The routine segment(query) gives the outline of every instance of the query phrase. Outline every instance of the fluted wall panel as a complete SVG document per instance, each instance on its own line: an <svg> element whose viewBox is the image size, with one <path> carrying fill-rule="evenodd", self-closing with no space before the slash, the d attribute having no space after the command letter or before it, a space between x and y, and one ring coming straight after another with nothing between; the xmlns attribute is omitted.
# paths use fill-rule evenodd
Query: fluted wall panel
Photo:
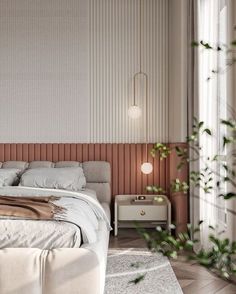
<svg viewBox="0 0 236 294"><path fill-rule="evenodd" d="M140 169L141 165L146 159L146 144L130 144L126 143L112 144L76 144L72 143L60 144L51 143L45 144L0 144L0 162L11 160L23 161L44 160L54 161L75 160L82 162L87 161L108 161L111 166L111 184L113 200L116 194L139 194L146 193L146 185L157 185L163 188L168 196L172 203L173 221L181 224L182 228L186 226L188 219L188 212L187 207L188 199L185 194L178 193L178 195L174 195L170 190L171 182L177 177L182 181L187 181L187 167L183 167L180 171L176 168L180 160L174 151L167 159L161 160L158 155L154 158L149 155L148 159L153 165L153 173L148 175L142 174ZM172 150L177 146L184 148L186 144L175 143L177 144L167 144ZM154 146L148 143L148 151Z"/></svg>
<svg viewBox="0 0 236 294"><path fill-rule="evenodd" d="M145 141L145 98L141 94L139 84L137 90L137 101L143 111L141 119L133 121L127 117L128 107L132 104L133 94L133 74L139 70L140 39L139 34L140 20L142 20L142 40L141 44L142 58L142 68L148 75L148 142L168 141L168 6L169 0L141 0L142 15L139 14L140 0L42 0L38 1L22 0L0 0L0 141L7 143L41 142L50 143L55 142L132 143Z"/></svg>
<svg viewBox="0 0 236 294"><path fill-rule="evenodd" d="M89 12L90 18L90 136L91 142L145 142L146 102L142 87L142 81L139 81L137 89L137 102L142 109L142 117L137 120L131 120L127 115L128 107L132 104L133 96L133 75L140 70L140 20L142 25L141 50L141 58L142 70L148 74L148 142L163 141L168 141L168 1L164 0L141 0L141 20L140 16L140 0L90 0L90 8Z"/></svg>
<svg viewBox="0 0 236 294"><path fill-rule="evenodd" d="M0 0L0 142L11 142L85 142L89 142L89 29L89 0L42 0L38 1L24 0Z"/></svg>

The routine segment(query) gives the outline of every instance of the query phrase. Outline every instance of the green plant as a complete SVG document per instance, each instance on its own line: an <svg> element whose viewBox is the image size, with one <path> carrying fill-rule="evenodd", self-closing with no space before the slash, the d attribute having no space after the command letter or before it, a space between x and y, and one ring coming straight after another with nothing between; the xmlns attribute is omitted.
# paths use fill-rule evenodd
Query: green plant
<svg viewBox="0 0 236 294"><path fill-rule="evenodd" d="M219 154L216 154L211 157L207 157L202 154L202 147L200 144L201 135L214 136L213 131L203 122L194 117L192 132L186 139L189 148L178 147L171 149L166 144L156 143L151 152L152 157L159 153L160 159L167 159L171 152L175 152L179 159L178 170L192 162L202 162L201 167L196 170L191 170L189 177L189 183L185 182L181 182L178 178L172 181L171 188L173 192L182 192L187 195L190 188L195 189L195 188L202 189L210 197L213 192L219 197L223 197L226 200L236 198L236 172L235 168L236 158L236 122L235 118L221 119L219 123L228 129L222 137L222 149L227 148L227 158L223 157ZM138 230L147 243L149 249L155 252L159 252L171 258L177 259L183 252L187 260L194 260L198 263L214 273L225 279L235 281L236 275L236 242L223 237L219 229L209 226L210 233L208 237L210 246L207 250L202 246L197 236L201 230L203 221L199 221L199 224L195 229L189 224L187 232L179 233L175 236L168 230L164 230L160 227L157 227L155 232L151 233L139 227ZM236 46L236 40L233 40L229 46L223 45L214 46L206 42L193 42L192 47L200 46L207 50L213 50L217 52L225 51L227 58L227 67L233 66L236 62L236 58L230 56ZM215 75L225 73L227 69L222 69L212 69L211 73L207 79L208 82ZM151 192L159 192L160 187L156 186L148 186L147 190ZM226 192L225 188L226 184L230 184L231 190ZM194 250L194 245L198 245L199 250ZM175 229L174 224L170 228ZM219 170L225 171L221 174Z"/></svg>
<svg viewBox="0 0 236 294"><path fill-rule="evenodd" d="M173 179L171 186L172 191L176 193L179 192L184 192L182 193L187 194L189 189L189 185L184 181L181 182L178 178L174 180Z"/></svg>
<svg viewBox="0 0 236 294"><path fill-rule="evenodd" d="M159 153L159 156L161 160L162 160L168 157L171 152L171 150L167 145L160 143L156 143L152 149L151 152L150 152L153 157L155 157L156 153Z"/></svg>
<svg viewBox="0 0 236 294"><path fill-rule="evenodd" d="M224 238L220 239L218 231L209 225L209 229L213 232L209 234L210 245L208 250L203 248L196 252L194 250L194 245L200 245L200 241L196 237L200 230L202 224L202 220L196 228L194 228L190 225L188 225L188 231L184 233L179 233L176 238L169 231L163 230L159 225L156 229L156 231L150 234L144 228L138 228L138 231L145 240L149 249L154 252L158 252L170 258L176 259L180 256L184 256L187 261L194 260L202 266L221 277L230 280L234 279L236 272L236 241L230 242L229 238ZM172 229L176 227L171 224Z"/></svg>
<svg viewBox="0 0 236 294"><path fill-rule="evenodd" d="M159 194L162 193L160 194L165 194L166 192L163 188L158 186L152 185L151 186L147 186L146 188L147 192L150 192Z"/></svg>
<svg viewBox="0 0 236 294"><path fill-rule="evenodd" d="M200 136L205 133L209 136L213 136L213 132L205 126L204 122L199 122L194 117L193 134L186 138L190 150L192 150L192 157L190 157L187 149L178 147L172 150L168 150L168 154L175 151L180 160L180 163L177 168L180 169L186 164L192 161L201 160L204 162L204 166L199 170L192 170L189 175L189 184L177 178L172 181L171 188L172 192L182 192L186 195L191 186L193 189L197 187L210 195L214 189L218 194L218 197L222 197L226 200L236 197L235 191L222 191L223 185L229 182L233 188L236 188L236 173L235 168L232 163L236 156L234 147L236 142L236 123L234 119L224 120L220 122L227 127L227 135L223 135L223 148L230 147L232 160L228 162L216 153L212 158L202 156L201 153L202 148L199 143ZM198 227L194 228L188 224L188 232L178 233L177 236L172 235L170 231L164 230L160 227L157 227L155 232L151 234L144 229L140 228L138 230L147 243L149 249L155 252L159 252L170 258L176 258L183 253L187 260L194 260L198 263L214 273L225 279L233 280L236 276L236 241L231 242L228 238L222 238L217 228L209 227L211 231L208 237L210 245L208 250L203 248L196 236L201 229L201 220ZM224 169L224 175L220 174L210 166L212 162L216 162L220 167ZM162 189L157 186L150 186L146 188L152 192L158 192ZM201 249L196 252L194 250L194 245L199 245ZM219 178L215 184L214 177ZM176 227L172 224L170 228L174 229ZM155 152L161 152L157 148ZM164 150L162 145L161 150Z"/></svg>

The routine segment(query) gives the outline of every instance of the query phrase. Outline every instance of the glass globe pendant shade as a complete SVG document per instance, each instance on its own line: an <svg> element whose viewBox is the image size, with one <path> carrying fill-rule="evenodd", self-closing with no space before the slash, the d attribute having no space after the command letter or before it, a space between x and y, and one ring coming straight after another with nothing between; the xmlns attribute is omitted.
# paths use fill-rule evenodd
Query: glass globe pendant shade
<svg viewBox="0 0 236 294"><path fill-rule="evenodd" d="M128 112L128 116L133 119L138 119L141 115L141 109L140 107L136 105L133 105L129 107Z"/></svg>
<svg viewBox="0 0 236 294"><path fill-rule="evenodd" d="M153 167L151 163L147 162L146 162L141 165L141 169L142 173L147 174L148 174L152 173L153 169Z"/></svg>

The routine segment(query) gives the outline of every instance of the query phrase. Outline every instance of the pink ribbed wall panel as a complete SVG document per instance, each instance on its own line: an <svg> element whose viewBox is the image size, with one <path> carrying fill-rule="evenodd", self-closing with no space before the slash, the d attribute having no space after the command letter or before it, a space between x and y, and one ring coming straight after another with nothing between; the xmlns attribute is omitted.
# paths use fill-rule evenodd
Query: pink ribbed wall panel
<svg viewBox="0 0 236 294"><path fill-rule="evenodd" d="M157 157L153 159L149 154L148 160L153 163L154 171L148 176L141 173L140 168L141 164L146 160L146 148L145 144L67 144L34 144L0 144L0 161L17 160L31 161L36 160L47 160L52 161L69 160L76 160L80 161L95 160L99 161L102 160L111 162L112 176L113 194L121 194L140 193L144 192L147 185L157 184L167 190L170 177L173 178L174 170L170 162L172 160L161 160ZM179 177L186 177L186 173L182 174L180 173ZM152 144L148 144L148 150L152 149ZM176 163L174 158L173 162Z"/></svg>
<svg viewBox="0 0 236 294"><path fill-rule="evenodd" d="M149 175L142 174L140 169L141 165L146 159L146 144L103 144L61 144L34 144L0 144L0 161L17 160L31 161L36 160L47 160L51 161L68 160L74 160L81 161L94 160L99 161L101 160L110 162L112 174L112 195L123 194L137 194L146 193L145 189L147 185L158 185L168 192L171 181L177 177L183 180L187 180L187 169L183 169L178 173L176 168L179 159L173 152L167 160L160 160L158 156L153 159L149 154L148 159L154 166L154 171ZM181 210L179 216L181 223L186 223L188 219L187 206L187 197L183 194L179 202L173 195L169 195L175 212L177 208ZM173 148L177 145L182 147L187 145L183 143L177 144L171 143L169 147ZM153 144L148 144L148 151L152 148Z"/></svg>

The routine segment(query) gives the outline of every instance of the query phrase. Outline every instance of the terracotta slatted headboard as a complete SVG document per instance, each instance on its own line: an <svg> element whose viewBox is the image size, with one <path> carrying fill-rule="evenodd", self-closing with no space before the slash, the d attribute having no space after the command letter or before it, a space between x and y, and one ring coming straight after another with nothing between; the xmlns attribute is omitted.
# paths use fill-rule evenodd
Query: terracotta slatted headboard
<svg viewBox="0 0 236 294"><path fill-rule="evenodd" d="M91 160L100 160L110 162L112 171L112 195L121 194L138 194L145 193L145 186L155 184L162 187L169 193L169 187L172 180L177 177L183 180L187 180L187 169L184 169L179 172L175 169L179 160L173 152L167 160L161 160L157 157L153 159L149 154L149 161L153 163L154 169L153 173L149 175L145 175L141 173L140 167L143 161L145 161L145 144L68 144L48 144L44 143L38 144L0 144L0 161L17 160L29 161L38 160L60 161L63 160L76 160L81 162ZM170 143L169 147L180 146L187 146L183 143ZM182 210L181 215L187 222L187 212ZM181 199L182 207L187 210L187 197L184 203ZM148 144L148 150L152 148L153 144ZM176 201L173 201L174 209L176 205ZM172 198L170 194L170 200Z"/></svg>

